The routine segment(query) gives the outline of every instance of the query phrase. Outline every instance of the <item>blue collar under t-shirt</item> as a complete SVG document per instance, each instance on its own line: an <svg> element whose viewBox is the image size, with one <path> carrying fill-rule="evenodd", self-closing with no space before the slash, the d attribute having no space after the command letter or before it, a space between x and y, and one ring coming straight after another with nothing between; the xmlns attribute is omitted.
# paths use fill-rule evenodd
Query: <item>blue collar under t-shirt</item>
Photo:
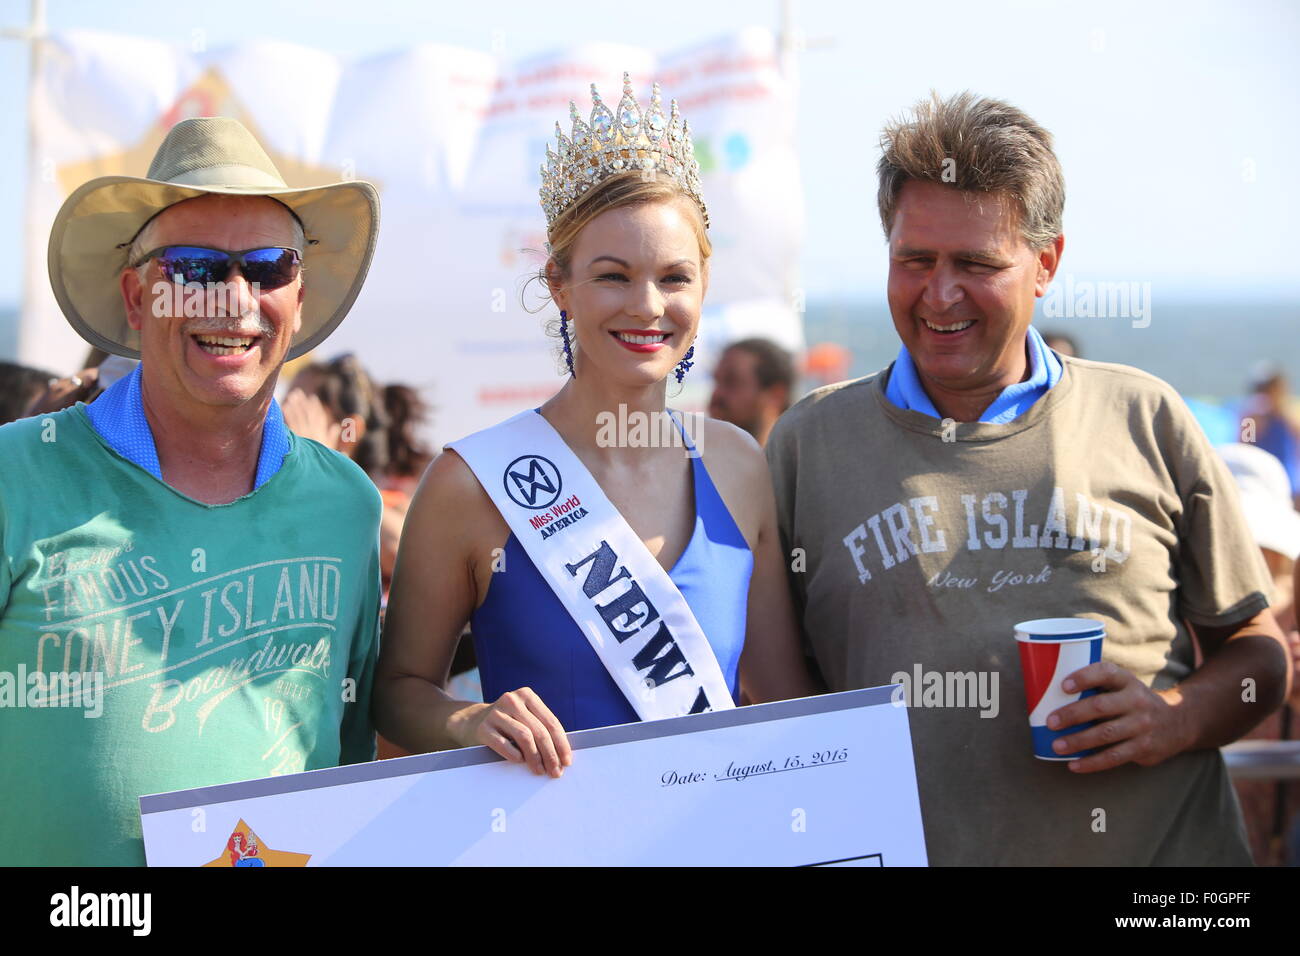
<svg viewBox="0 0 1300 956"><path fill-rule="evenodd" d="M126 459L149 473L159 480L163 480L155 442L143 408L141 380L142 366L138 364L132 372L108 388L86 408L86 413L93 427L108 444ZM289 449L289 433L277 401L272 397L265 420L254 485L255 491L278 472Z"/></svg>
<svg viewBox="0 0 1300 956"><path fill-rule="evenodd" d="M1028 354L1031 376L1025 381L1007 386L979 418L982 423L1006 424L1019 417L1061 379L1063 365L1034 327L1030 326L1027 331ZM936 418L944 418L938 412L923 387L913 361L904 344L900 350L886 386L886 398L899 409L917 411Z"/></svg>

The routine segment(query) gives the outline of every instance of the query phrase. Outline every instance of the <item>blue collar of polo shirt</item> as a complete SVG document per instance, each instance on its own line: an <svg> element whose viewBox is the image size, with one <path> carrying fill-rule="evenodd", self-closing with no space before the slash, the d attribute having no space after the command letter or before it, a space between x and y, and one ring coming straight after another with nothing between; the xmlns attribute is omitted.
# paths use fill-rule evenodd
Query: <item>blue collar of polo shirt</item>
<svg viewBox="0 0 1300 956"><path fill-rule="evenodd" d="M1020 416L1061 379L1062 366L1058 357L1046 344L1038 330L1031 326L1027 330L1028 355L1030 367L1030 377L1025 381L1007 386L979 418L982 423L1007 424ZM885 397L899 409L917 411L935 418L942 418L922 385L915 365L905 345L900 350L886 386Z"/></svg>
<svg viewBox="0 0 1300 956"><path fill-rule="evenodd" d="M153 435L144 411L142 396L142 365L137 365L131 373L112 385L85 409L90 422L100 436L124 458L162 481L161 469ZM255 479L254 490L259 488L278 472L289 450L290 442L288 429L277 401L272 397L265 420Z"/></svg>

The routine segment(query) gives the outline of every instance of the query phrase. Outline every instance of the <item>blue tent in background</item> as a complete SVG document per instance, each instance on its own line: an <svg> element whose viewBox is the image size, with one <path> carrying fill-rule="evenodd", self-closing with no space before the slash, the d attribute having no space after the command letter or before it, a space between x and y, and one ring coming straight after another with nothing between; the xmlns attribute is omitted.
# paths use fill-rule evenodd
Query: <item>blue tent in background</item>
<svg viewBox="0 0 1300 956"><path fill-rule="evenodd" d="M1235 404L1222 405L1184 396L1185 401L1213 445L1234 443L1240 440L1240 416Z"/></svg>

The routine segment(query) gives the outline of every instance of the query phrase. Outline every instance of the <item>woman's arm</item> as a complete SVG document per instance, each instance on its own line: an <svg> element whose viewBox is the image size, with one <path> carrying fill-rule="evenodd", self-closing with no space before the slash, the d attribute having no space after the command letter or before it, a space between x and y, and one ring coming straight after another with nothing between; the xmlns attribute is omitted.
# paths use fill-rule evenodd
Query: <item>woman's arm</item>
<svg viewBox="0 0 1300 956"><path fill-rule="evenodd" d="M710 459L721 464L719 490L746 537L755 560L748 593L746 637L740 663L740 683L746 702L755 703L812 696L819 692L810 676L798 641L798 630L779 541L774 496L768 466L760 448L752 436L726 423L709 421Z"/></svg>
<svg viewBox="0 0 1300 956"><path fill-rule="evenodd" d="M386 615L375 684L374 717L378 731L412 753L483 744L515 763L526 763L535 772L559 776L572 759L567 738L558 720L528 687L507 693L492 704L457 701L443 690L457 642L479 599L483 567L491 567L491 548L483 531L505 525L466 464L455 453L445 452L431 464L411 503L402 535Z"/></svg>
<svg viewBox="0 0 1300 956"><path fill-rule="evenodd" d="M798 637L798 627L789 590L784 556L781 552L776 521L775 506L768 469L760 453L753 493L762 501L762 515L747 608L746 640L740 664L741 685L750 703L814 696L818 691L809 674Z"/></svg>

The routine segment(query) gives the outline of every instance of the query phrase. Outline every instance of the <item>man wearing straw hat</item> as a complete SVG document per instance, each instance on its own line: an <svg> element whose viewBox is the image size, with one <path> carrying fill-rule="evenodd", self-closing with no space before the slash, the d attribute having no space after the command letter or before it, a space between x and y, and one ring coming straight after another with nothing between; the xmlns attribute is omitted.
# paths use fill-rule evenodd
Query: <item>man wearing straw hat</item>
<svg viewBox="0 0 1300 956"><path fill-rule="evenodd" d="M144 179L116 176L95 179L73 192L54 219L48 265L54 294L70 323L91 344L141 363L94 402L0 428L0 708L0 761L6 768L6 798L0 814L0 864L143 864L138 797L149 794L373 759L374 736L367 712L376 645L380 497L363 472L341 455L289 433L273 393L282 364L321 343L345 316L364 282L376 240L379 202L371 184L351 182L310 189L289 189L257 141L234 119L184 120L169 132ZM196 820L193 837L216 856L228 837Z"/></svg>

